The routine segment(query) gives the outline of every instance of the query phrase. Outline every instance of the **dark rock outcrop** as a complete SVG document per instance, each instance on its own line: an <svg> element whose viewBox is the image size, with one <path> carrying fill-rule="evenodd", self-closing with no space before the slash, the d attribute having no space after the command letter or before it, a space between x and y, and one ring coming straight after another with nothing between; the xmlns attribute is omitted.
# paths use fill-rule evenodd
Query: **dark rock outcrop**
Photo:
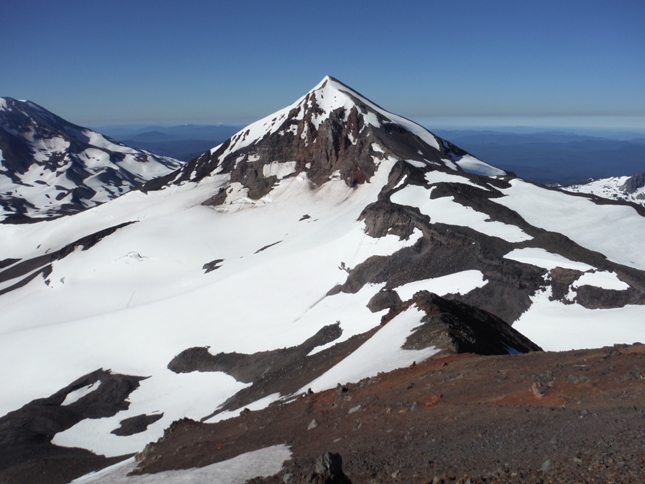
<svg viewBox="0 0 645 484"><path fill-rule="evenodd" d="M48 483L65 483L88 472L102 468L117 462L128 456L107 459L84 449L59 447L50 443L56 433L66 430L83 420L88 418L95 419L112 416L129 407L128 397L138 386L143 377L115 374L101 369L82 377L49 397L35 400L18 409L0 418L0 481L10 483L42 482L42 475L46 472ZM97 386L94 390L68 404L64 403L69 394L90 385Z"/></svg>
<svg viewBox="0 0 645 484"><path fill-rule="evenodd" d="M143 432L147 430L148 426L162 418L164 414L160 412L160 414L149 415L143 414L128 418L120 421L120 427L112 430L112 434L120 436L128 436Z"/></svg>
<svg viewBox="0 0 645 484"><path fill-rule="evenodd" d="M413 333L408 337L403 348L408 349L417 349L433 346L442 349L442 354L449 353L473 353L483 355L497 355L526 353L534 351L543 351L540 347L514 329L506 322L488 312L461 302L440 297L427 291L420 291L414 295L412 301L417 308L425 312L425 316L421 319L422 325L414 329Z"/></svg>
<svg viewBox="0 0 645 484"><path fill-rule="evenodd" d="M630 194L645 186L645 172L641 172L630 177L626 181L621 188L626 192Z"/></svg>
<svg viewBox="0 0 645 484"><path fill-rule="evenodd" d="M207 347L196 347L185 350L171 360L167 368L176 373L219 371L226 372L238 380L247 383L252 382L276 368L285 366L304 357L315 348L333 341L341 336L342 332L339 323L323 327L313 336L297 346L270 351L260 352L252 354L226 353L210 354Z"/></svg>
<svg viewBox="0 0 645 484"><path fill-rule="evenodd" d="M340 454L327 452L317 458L315 464L315 471L312 475L310 481L313 484L351 484L351 480L345 475L342 469L342 458Z"/></svg>

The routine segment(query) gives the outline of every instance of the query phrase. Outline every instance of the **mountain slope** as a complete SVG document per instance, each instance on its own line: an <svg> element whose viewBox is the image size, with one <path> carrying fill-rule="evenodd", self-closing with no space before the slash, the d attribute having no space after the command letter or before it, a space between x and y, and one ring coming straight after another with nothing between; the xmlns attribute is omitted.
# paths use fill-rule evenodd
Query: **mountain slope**
<svg viewBox="0 0 645 484"><path fill-rule="evenodd" d="M91 130L72 124L30 101L20 101L10 98L0 98L0 198L2 209L0 215L11 220L48 217L73 213L117 197L139 184L178 168L181 164L173 159L130 148Z"/></svg>
<svg viewBox="0 0 645 484"><path fill-rule="evenodd" d="M633 207L619 202L597 205L595 199L534 185L488 165L411 122L389 113L333 78L327 78L294 104L254 124L174 172L89 211L43 223L0 226L0 334L0 378L4 383L0 414L19 409L32 400L71 391L71 383L102 368L134 378L146 377L128 397L127 408L110 417L85 419L53 436L54 445L83 448L111 457L140 451L173 421L185 417L213 422L238 414L241 408L258 409L308 390L320 391L454 351L518 353L538 349L568 349L640 341L645 334L645 257L640 246L645 234L645 218ZM131 420L146 423L128 436L116 431Z"/></svg>
<svg viewBox="0 0 645 484"><path fill-rule="evenodd" d="M612 177L594 180L584 184L568 186L563 189L570 192L592 194L604 198L615 200L620 200L639 204L645 206L645 171L631 176Z"/></svg>

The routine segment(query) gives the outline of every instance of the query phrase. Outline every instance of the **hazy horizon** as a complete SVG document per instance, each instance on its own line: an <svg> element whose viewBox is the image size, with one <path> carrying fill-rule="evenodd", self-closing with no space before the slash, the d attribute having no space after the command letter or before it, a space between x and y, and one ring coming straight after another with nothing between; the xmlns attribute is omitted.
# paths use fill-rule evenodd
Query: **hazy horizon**
<svg viewBox="0 0 645 484"><path fill-rule="evenodd" d="M641 53L645 40L645 3L629 0L610 3L592 0L527 2L458 0L454 2L410 0L398 6L384 0L347 2L331 0L322 5L288 0L279 3L190 0L180 3L116 0L104 3L63 0L59 2L1 2L0 11L4 26L0 34L0 58L4 70L0 80L0 96L28 99L73 122L85 126L141 124L211 123L248 124L293 102L316 85L326 75L332 75L388 110L424 124L472 126L510 124L502 119L532 118L539 127L549 119L552 126L580 124L598 128L597 119L604 118L605 128L645 129L645 58Z"/></svg>

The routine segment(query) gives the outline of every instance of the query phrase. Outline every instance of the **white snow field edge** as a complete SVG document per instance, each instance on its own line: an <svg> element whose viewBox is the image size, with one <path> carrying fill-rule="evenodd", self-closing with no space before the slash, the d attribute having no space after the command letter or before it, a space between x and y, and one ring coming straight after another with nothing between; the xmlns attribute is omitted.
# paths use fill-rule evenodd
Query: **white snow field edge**
<svg viewBox="0 0 645 484"><path fill-rule="evenodd" d="M199 468L159 472L160 473L128 476L128 473L135 469L137 465L133 457L95 473L87 474L71 482L82 484L181 484L190 483L243 484L256 477L267 477L278 473L282 468L283 463L291 457L291 452L288 446L281 444L241 454L231 459L212 464Z"/></svg>

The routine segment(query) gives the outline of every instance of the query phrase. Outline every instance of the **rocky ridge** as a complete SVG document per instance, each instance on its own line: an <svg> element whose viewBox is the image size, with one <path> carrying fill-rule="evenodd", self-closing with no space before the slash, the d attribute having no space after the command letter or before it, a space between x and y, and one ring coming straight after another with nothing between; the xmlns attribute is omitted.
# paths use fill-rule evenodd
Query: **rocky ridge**
<svg viewBox="0 0 645 484"><path fill-rule="evenodd" d="M89 129L71 123L30 101L20 101L9 97L0 99L0 202L5 220L13 222L52 217L74 213L114 198L151 179L177 169L182 164L176 160L128 147Z"/></svg>

